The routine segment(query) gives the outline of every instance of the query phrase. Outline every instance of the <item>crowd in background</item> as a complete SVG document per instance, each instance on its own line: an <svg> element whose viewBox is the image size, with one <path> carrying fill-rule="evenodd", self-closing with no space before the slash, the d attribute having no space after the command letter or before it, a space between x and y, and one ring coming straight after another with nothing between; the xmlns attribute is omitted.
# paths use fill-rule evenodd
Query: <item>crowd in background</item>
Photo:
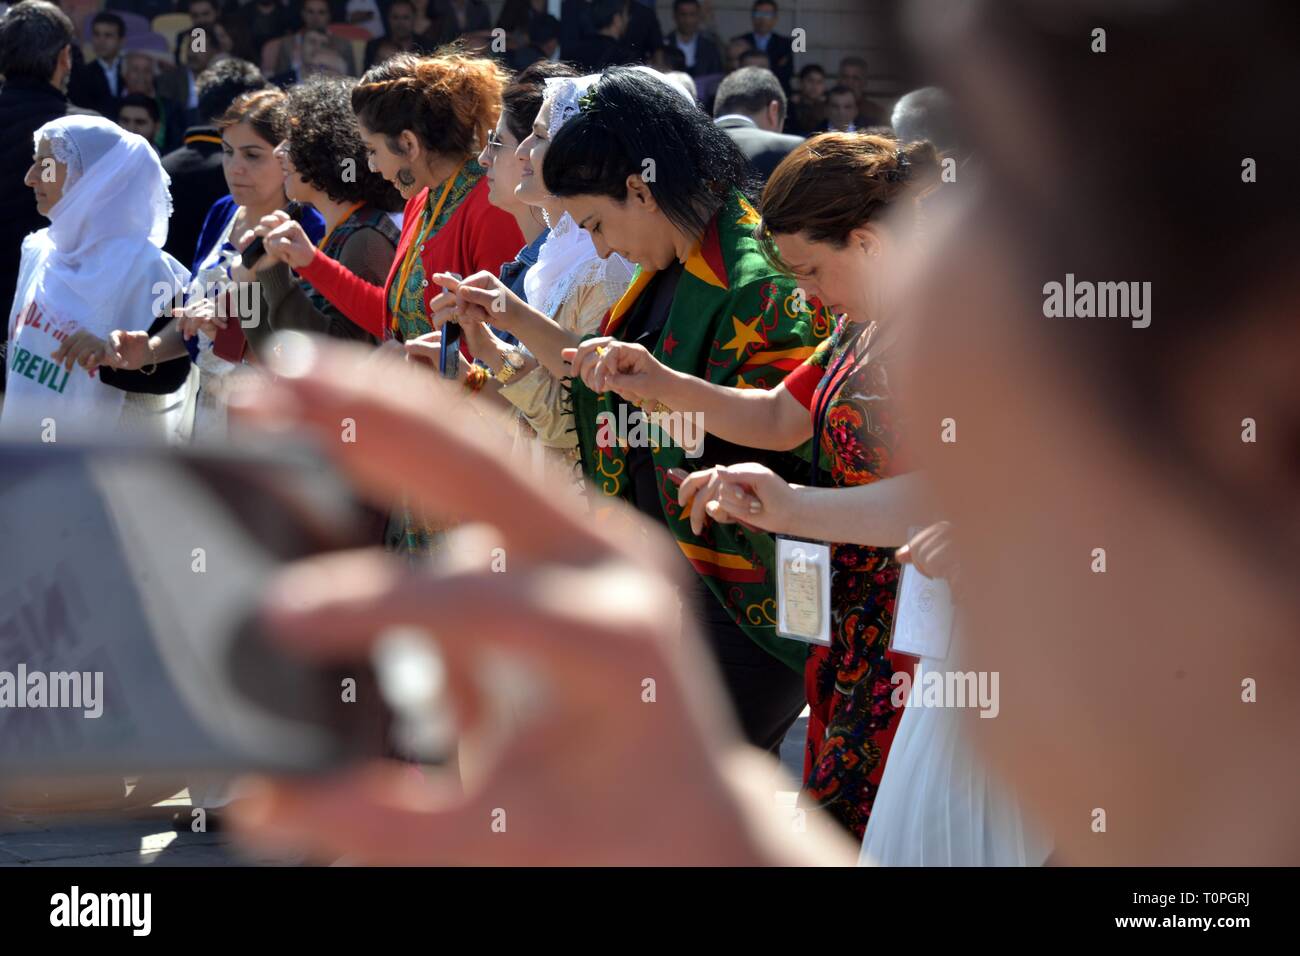
<svg viewBox="0 0 1300 956"><path fill-rule="evenodd" d="M166 152L180 145L187 126L199 124L197 80L208 67L228 57L250 61L274 84L283 87L317 74L356 76L397 52L427 53L452 41L496 58L515 71L541 59L564 60L589 73L616 64L647 63L664 72L680 74L708 109L721 79L744 65L772 69L791 103L782 131L804 135L826 130L888 125L882 106L866 96L867 62L860 56L846 56L833 67L803 59L797 72L791 37L780 29L781 12L776 0L759 0L752 6L753 30L727 40L714 31L712 9L698 0L675 0L671 28L664 31L652 6L638 0L508 0L495 20L483 0L257 0L180 0L176 3L100 0L94 8L68 9L80 38L68 91L71 103L128 125Z"/></svg>
<svg viewBox="0 0 1300 956"><path fill-rule="evenodd" d="M60 112L95 112L141 135L159 150L172 181L174 206L166 250L185 264L190 262L208 209L225 192L219 133L214 124L234 96L257 82L287 88L313 75L356 76L398 52L428 53L453 40L516 71L538 60L569 62L586 74L611 64L643 62L672 77L729 126L761 171L768 173L797 140L824 130L884 130L885 108L867 96L867 62L860 56L845 56L833 69L804 61L796 74L790 36L781 32L779 4L763 0L753 3L753 30L724 42L710 27L710 7L690 0L673 3L673 27L665 33L651 5L634 0L508 0L494 23L482 0L352 0L348 4L327 0L180 0L175 5L154 0L99 0L91 6L67 4L75 35L60 105L41 80L33 97L17 76L0 102L0 120L6 129L24 134ZM19 243L42 224L26 194L6 191L0 233L0 299L5 304L17 273ZM0 174L10 182L26 168L27 158L21 135L13 137L0 158ZM717 105L720 83L744 67L769 69L777 81L748 72L728 86L737 95Z"/></svg>

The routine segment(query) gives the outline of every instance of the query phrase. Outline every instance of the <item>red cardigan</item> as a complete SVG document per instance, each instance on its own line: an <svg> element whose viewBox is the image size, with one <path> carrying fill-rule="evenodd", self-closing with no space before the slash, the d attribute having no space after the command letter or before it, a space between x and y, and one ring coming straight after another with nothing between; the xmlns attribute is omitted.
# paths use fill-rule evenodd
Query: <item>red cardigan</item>
<svg viewBox="0 0 1300 956"><path fill-rule="evenodd" d="M524 245L524 239L513 216L491 205L488 199L489 182L482 177L464 198L443 227L425 246L420 256L427 277L439 272L454 272L466 277L483 269L498 274L501 265L514 259ZM382 288L364 280L318 250L311 263L297 272L356 325L380 339L389 337L388 294L420 223L428 190L424 189L410 199L406 205L400 237L387 280ZM430 300L443 290L431 281L424 291L426 312Z"/></svg>

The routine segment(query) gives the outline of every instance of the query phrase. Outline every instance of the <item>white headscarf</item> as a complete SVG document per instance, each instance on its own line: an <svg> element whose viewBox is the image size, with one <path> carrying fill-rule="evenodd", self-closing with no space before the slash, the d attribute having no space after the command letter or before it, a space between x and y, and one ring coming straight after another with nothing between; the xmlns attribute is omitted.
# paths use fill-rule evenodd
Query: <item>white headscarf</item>
<svg viewBox="0 0 1300 956"><path fill-rule="evenodd" d="M48 240L49 252L40 282L51 297L70 296L85 303L101 306L106 290L123 288L123 269L145 254L149 259L165 243L171 208L169 180L153 147L144 139L99 116L75 116L61 117L40 127L34 134L36 144L48 140L55 159L69 167L63 194L49 212L50 227L35 235Z"/></svg>
<svg viewBox="0 0 1300 956"><path fill-rule="evenodd" d="M11 354L17 362L19 347L34 356L32 367L46 371L49 356L67 334L82 328L104 339L113 329L136 330L149 328L168 290L184 289L189 271L162 250L171 210L169 179L149 142L101 117L74 115L53 120L34 132L35 143L48 142L55 160L68 166L63 194L48 213L50 226L26 237L10 326ZM45 415L74 426L120 411L123 392L103 385L97 376L77 368L62 390L54 390L32 376L14 376L11 362L3 420L5 433L27 436ZM40 316L35 323L28 321L28 308L34 305Z"/></svg>
<svg viewBox="0 0 1300 956"><path fill-rule="evenodd" d="M524 295L530 305L552 319L562 304L578 287L604 283L613 303L631 281L634 269L631 263L614 253L601 261L588 232L579 227L567 212L552 227L549 235L539 251L537 263L524 275ZM579 77L547 78L544 87L543 102L552 104L547 138L552 140L564 124L580 112L579 100L600 78L600 73Z"/></svg>

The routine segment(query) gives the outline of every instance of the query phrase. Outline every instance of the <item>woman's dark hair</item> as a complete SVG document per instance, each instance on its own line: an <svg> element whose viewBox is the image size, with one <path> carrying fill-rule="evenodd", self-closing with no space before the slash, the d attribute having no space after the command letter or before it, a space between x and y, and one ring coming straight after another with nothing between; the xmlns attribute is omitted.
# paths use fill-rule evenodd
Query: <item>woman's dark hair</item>
<svg viewBox="0 0 1300 956"><path fill-rule="evenodd" d="M939 159L932 145L923 141L904 145L889 137L841 132L821 134L795 148L773 171L763 191L761 203L762 218L754 234L769 261L782 272L789 273L775 246L774 236L800 234L810 241L842 248L851 232L907 201L914 202L939 181ZM914 217L894 217L904 228L916 221Z"/></svg>
<svg viewBox="0 0 1300 956"><path fill-rule="evenodd" d="M682 232L698 237L734 189L752 197L754 171L730 137L678 89L649 70L629 67L609 68L583 98L582 110L560 129L546 154L542 171L547 190L556 196L597 195L624 202L628 176L641 176L666 217Z"/></svg>
<svg viewBox="0 0 1300 956"><path fill-rule="evenodd" d="M366 152L351 106L351 92L357 81L353 78L317 76L291 88L288 94L288 156L297 172L308 184L324 192L335 202L365 202L386 211L396 211L403 206L400 195L391 184L369 169Z"/></svg>
<svg viewBox="0 0 1300 956"><path fill-rule="evenodd" d="M432 57L401 52L368 70L352 92L352 108L358 119L369 130L385 135L393 148L400 132L411 129L426 149L439 154L462 158L477 155L497 122L508 74L495 60L465 53L453 44L439 49Z"/></svg>
<svg viewBox="0 0 1300 956"><path fill-rule="evenodd" d="M527 67L517 75L503 93L503 113L507 127L517 140L521 141L529 136L544 97L545 80L550 78L573 77L578 75L577 70L565 63L539 60Z"/></svg>
<svg viewBox="0 0 1300 956"><path fill-rule="evenodd" d="M20 77L45 82L52 81L61 51L75 42L75 32L71 21L63 11L53 4L39 0L26 0L11 7L0 21L0 74L11 80Z"/></svg>
<svg viewBox="0 0 1300 956"><path fill-rule="evenodd" d="M287 95L279 89L268 88L239 95L215 124L221 131L246 121L257 135L272 146L277 146L288 134L289 127L286 109Z"/></svg>
<svg viewBox="0 0 1300 956"><path fill-rule="evenodd" d="M204 123L213 123L228 110L236 98L243 94L267 88L269 84L259 69L252 63L242 59L228 58L214 63L201 73L196 80L198 115Z"/></svg>

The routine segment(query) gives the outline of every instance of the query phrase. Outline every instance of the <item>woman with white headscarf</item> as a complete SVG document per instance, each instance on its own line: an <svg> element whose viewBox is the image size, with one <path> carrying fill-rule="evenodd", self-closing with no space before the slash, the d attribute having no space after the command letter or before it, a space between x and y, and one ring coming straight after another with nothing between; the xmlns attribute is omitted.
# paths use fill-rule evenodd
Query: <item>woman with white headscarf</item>
<svg viewBox="0 0 1300 956"><path fill-rule="evenodd" d="M507 329L521 338L523 349L499 339L487 324L459 319L474 357L488 367L500 395L512 404L542 446L559 450L575 466L579 455L566 384L569 371L558 350L599 329L602 320L630 285L636 267L617 253L602 259L589 234L564 212L561 202L547 191L541 177L542 163L552 139L580 110L580 100L601 78L600 73L579 77L546 78L543 98L529 135L518 144L515 157L522 167L516 194L521 201L541 209L550 230L533 267L525 274L523 299L529 312L518 315L519 326ZM430 303L441 320L445 320L456 299L450 291ZM418 352L437 346L441 330L408 344L408 351ZM502 312L501 323L503 328L512 320Z"/></svg>
<svg viewBox="0 0 1300 956"><path fill-rule="evenodd" d="M100 117L75 115L52 120L34 132L35 157L24 181L35 194L38 210L51 224L24 239L18 284L9 321L8 385L0 421L0 436L49 442L63 435L123 426L160 435L165 432L166 393L178 388L188 370L188 361L178 362L180 381L161 365L130 373L100 367L106 338L112 329L143 329L167 314L188 279L187 269L162 250L171 208L168 177L149 142ZM157 373L162 386L151 387L148 380Z"/></svg>

